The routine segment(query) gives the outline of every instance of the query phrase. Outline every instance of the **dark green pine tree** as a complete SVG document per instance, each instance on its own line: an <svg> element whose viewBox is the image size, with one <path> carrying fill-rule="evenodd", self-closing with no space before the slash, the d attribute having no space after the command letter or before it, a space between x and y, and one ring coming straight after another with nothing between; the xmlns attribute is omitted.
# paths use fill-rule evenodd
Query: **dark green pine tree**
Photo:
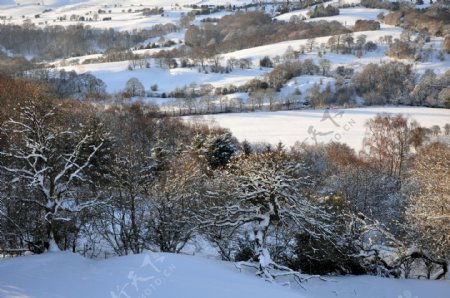
<svg viewBox="0 0 450 298"><path fill-rule="evenodd" d="M213 168L217 168L226 165L230 160L237 150L234 142L230 133L227 132L223 134L211 136L208 137L205 143L205 156L209 164Z"/></svg>

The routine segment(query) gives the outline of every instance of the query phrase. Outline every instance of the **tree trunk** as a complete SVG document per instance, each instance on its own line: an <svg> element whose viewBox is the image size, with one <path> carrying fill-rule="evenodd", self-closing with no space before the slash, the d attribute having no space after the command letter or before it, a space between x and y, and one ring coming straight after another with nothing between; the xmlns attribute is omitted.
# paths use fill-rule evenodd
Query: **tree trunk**
<svg viewBox="0 0 450 298"><path fill-rule="evenodd" d="M54 238L54 236L53 231L50 231L49 240L49 245L48 252L60 252L60 250Z"/></svg>

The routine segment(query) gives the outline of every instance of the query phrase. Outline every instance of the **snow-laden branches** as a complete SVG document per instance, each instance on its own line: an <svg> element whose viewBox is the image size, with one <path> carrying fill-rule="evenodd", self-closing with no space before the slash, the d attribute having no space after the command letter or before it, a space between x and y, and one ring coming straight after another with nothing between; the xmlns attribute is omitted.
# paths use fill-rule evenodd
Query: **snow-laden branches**
<svg viewBox="0 0 450 298"><path fill-rule="evenodd" d="M104 145L103 138L94 138L94 133L87 129L79 128L65 128L54 124L54 119L58 106L51 108L47 111L37 103L32 101L21 108L20 118L7 121L0 132L10 141L9 146L0 153L4 161L0 163L0 168L14 177L15 182L25 186L31 195L23 199L23 203L32 203L46 211L43 219L48 223L48 234L52 235L54 221L69 221L72 217L71 213L77 213L100 204L99 195L91 195L82 199L80 188L82 184L87 185L91 183L89 176L93 160L98 156Z"/></svg>
<svg viewBox="0 0 450 298"><path fill-rule="evenodd" d="M282 152L272 152L237 158L230 164L227 172L221 172L219 180L226 182L222 191L207 192L206 197L209 203L209 207L201 220L201 224L205 229L220 231L224 229L231 229L235 231L242 228L248 231L246 238L252 247L253 255L250 261L240 264L253 266L258 269L257 274L268 280L272 280L276 277L286 274L291 274L301 280L299 273L278 264L272 260L267 245L269 230L280 225L292 225L300 231L307 233L313 237L323 237L331 232L330 216L315 203L313 197L309 195L307 187L308 176L300 173L305 172L303 167L297 162L289 160Z"/></svg>
<svg viewBox="0 0 450 298"><path fill-rule="evenodd" d="M419 191L410 197L410 203L406 211L409 227L412 231L413 240L416 246L421 248L425 252L433 258L442 261L449 260L450 256L450 146L442 143L433 143L421 149L415 160L410 173L413 179L412 183L420 187Z"/></svg>

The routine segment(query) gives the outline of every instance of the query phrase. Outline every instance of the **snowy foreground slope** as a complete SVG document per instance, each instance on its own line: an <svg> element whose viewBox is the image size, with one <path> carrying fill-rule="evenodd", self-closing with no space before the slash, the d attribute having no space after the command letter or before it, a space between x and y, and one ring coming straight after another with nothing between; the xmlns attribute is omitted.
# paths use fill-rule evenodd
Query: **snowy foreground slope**
<svg viewBox="0 0 450 298"><path fill-rule="evenodd" d="M173 297L197 298L248 297L298 297L353 297L376 298L388 297L399 298L423 298L428 297L439 298L450 297L450 281L398 280L366 276L344 277L330 277L328 282L314 279L304 284L305 290L295 285L291 287L268 283L247 272L241 274L233 264L191 256L168 254L148 254L134 255L103 260L91 260L72 253L46 253L48 254L19 257L0 261L0 297Z"/></svg>
<svg viewBox="0 0 450 298"><path fill-rule="evenodd" d="M357 150L361 149L365 131L365 122L380 113L402 114L418 122L421 126L428 127L435 125L443 127L446 123L450 123L450 110L421 107L403 107L381 106L379 107L370 107L345 109L286 111L224 114L205 116L201 121L214 121L222 127L227 128L241 141L245 139L251 142L267 142L275 145L280 141L289 146L293 145L297 141L311 144L318 143L342 142ZM191 119L196 117L187 117Z"/></svg>

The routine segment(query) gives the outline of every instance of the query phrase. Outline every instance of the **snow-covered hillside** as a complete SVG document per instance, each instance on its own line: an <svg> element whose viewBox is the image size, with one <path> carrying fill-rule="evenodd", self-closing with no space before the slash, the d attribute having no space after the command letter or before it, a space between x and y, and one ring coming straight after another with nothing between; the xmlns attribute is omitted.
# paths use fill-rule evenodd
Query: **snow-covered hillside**
<svg viewBox="0 0 450 298"><path fill-rule="evenodd" d="M78 73L90 73L105 81L108 92L118 92L123 91L127 80L135 76L143 83L146 90L150 90L150 85L155 84L159 86L159 91L167 93L190 84L211 84L215 87L225 87L232 84L238 86L244 84L253 78L259 78L272 69L259 69L259 61L266 56L279 60L288 49L301 52L299 60L312 59L317 65L322 58L331 61L330 67L332 71L341 66L349 67L357 72L370 63L381 63L400 60L404 63L412 65L415 72L421 74L432 68L436 74L443 74L450 66L450 59L448 54L441 53L442 57L438 58L439 51L443 46L444 38L432 36L423 48L429 50L428 57L418 61L396 59L385 55L390 46L382 39L388 36L392 39L400 38L404 28L387 25L381 22L380 30L352 32L354 40L361 36L365 36L366 41L375 43L378 47L372 51L367 51L357 58L353 53L341 54L328 50L325 46L332 35L315 38L315 44L309 51L303 51L308 42L308 39L288 40L221 54L221 66L225 66L230 59L249 59L252 69L218 74L199 72L195 69L160 69L150 55L160 51L160 49L133 50L134 54L144 55L153 68L133 72L128 70L128 61L96 64L80 64L92 55L77 57L78 62L68 59L70 66L63 66L60 59L51 63L58 69L73 70ZM0 16L5 24L22 24L25 20L41 27L53 25L68 26L82 23L90 27L106 29L111 28L121 31L129 31L145 29L164 24L179 24L182 16L192 11L192 5L242 5L254 2L250 0L233 0L224 2L215 0L156 0L152 1L132 0L128 1L110 0L2 0L0 4ZM380 14L388 14L389 10L358 7L340 8L339 15L310 19L307 13L311 8L290 11L277 16L274 10L276 5L264 5L264 10L278 20L287 22L294 16L306 17L306 22L329 21L338 21L350 30L357 20L377 20ZM177 45L163 50L169 50L183 45L186 28L178 28L177 31L145 41L135 46L142 46L159 40L172 41ZM209 14L197 15L192 23L200 27L204 18L219 18L236 12L222 8ZM162 7L165 11L160 14L144 15L142 9ZM337 6L347 4L358 5L358 0L339 1L333 0L326 3ZM97 49L101 52L107 49Z"/></svg>
<svg viewBox="0 0 450 298"><path fill-rule="evenodd" d="M293 145L296 141L314 144L316 139L317 143L340 142L345 143L357 150L361 149L365 131L364 125L366 121L380 113L402 114L418 121L422 126L427 127L434 125L442 126L446 123L450 123L450 109L437 109L418 107L369 107L365 108L330 110L314 110L271 112L223 114L211 116L206 116L202 119L207 122L212 120L222 127L229 128L236 137L241 141L245 139L251 142L266 142L275 144L281 141L286 145Z"/></svg>
<svg viewBox="0 0 450 298"><path fill-rule="evenodd" d="M82 297L241 298L450 298L450 237L448 215L450 200L450 16L449 3L405 0L409 5L348 0L0 0L0 298ZM381 113L400 114L404 117L375 117ZM290 147L298 144L331 144L323 146ZM239 265L221 260L252 260ZM332 276L308 276L293 270ZM18 252L26 256L9 257Z"/></svg>
<svg viewBox="0 0 450 298"><path fill-rule="evenodd" d="M253 70L241 71L233 71L229 73L217 74L199 72L195 69L187 70L179 69L171 70L159 68L153 59L148 59L153 68L133 72L128 70L128 61L108 63L77 65L61 67L68 71L74 70L78 73L89 72L106 82L108 92L115 92L122 91L126 81L132 77L137 77L148 90L151 83L161 86L161 91L170 92L177 87L181 88L191 83L204 84L211 84L215 87L224 87L231 84L239 86L246 83L251 79L268 73L272 69L259 69L259 61L266 56L271 58L280 57L289 49L298 51L309 43L306 39L284 41L272 44L243 49L222 54L222 66L226 65L228 59L250 59ZM399 60L386 56L388 45L380 43L380 39L390 35L393 39L400 38L403 28L381 24L380 30L370 31L363 31L352 33L355 39L359 36L366 36L366 40L373 42L378 45L377 49L371 52L366 52L363 56L358 58L351 54L339 54L324 50L320 46L327 44L330 36L319 37L315 39L316 48L301 55L299 60L312 59L317 65L322 58L331 60L331 71L340 66L350 67L357 72L370 63L382 63ZM102 22L95 22L89 25L104 28L112 27L123 30L130 30L134 28L147 28L159 23L177 23L181 12L187 11L169 10L164 17L158 16L143 17L136 14L125 16L120 13L112 21ZM430 41L426 43L425 48L435 49L433 53L427 61L414 61L414 70L421 74L430 69L439 74L445 73L450 67L449 54L445 54L443 62L437 58L437 52L442 46L444 38L438 37L432 37ZM320 19L330 21L335 20L351 28L357 19L376 20L378 14L386 10L363 8L344 8L339 15L331 17L312 19L306 21L316 21ZM166 40L173 40L177 43L184 38L184 30L164 36ZM152 50L139 50L133 52L136 54L155 54L159 49ZM288 20L289 17L302 11L296 11L281 15L277 19ZM206 17L221 17L228 12L219 12ZM77 57L81 64L87 57ZM412 60L400 60L407 64L412 64ZM197 26L200 19L206 16L197 16Z"/></svg>
<svg viewBox="0 0 450 298"><path fill-rule="evenodd" d="M232 84L238 86L243 84L255 77L259 77L269 70L252 69L236 70L226 75L214 73L205 74L198 72L197 68L182 68L170 69L155 67L148 69L143 69L131 71L128 70L128 61L119 62L92 64L64 67L66 71L75 71L81 73L88 72L103 80L106 83L108 92L117 92L121 91L125 88L125 84L130 78L135 77L139 79L148 90L151 84L158 84L158 89L162 92L170 92L179 87L187 86L193 83L198 85L207 84L213 85L214 87L225 86Z"/></svg>
<svg viewBox="0 0 450 298"><path fill-rule="evenodd" d="M104 10L97 21L84 22L87 25L97 28L114 28L118 30L128 30L148 28L158 24L173 23L177 23L181 15L191 10L183 6L186 5L219 5L230 4L243 5L252 1L249 0L234 0L223 3L221 1L189 0L154 0L150 1L136 0L130 0L126 1L118 0L108 0L104 1L98 0L2 0L0 3L0 16L5 16L9 22L16 24L21 24L24 19L28 19L35 24L40 26L51 25L58 25L67 26L79 23L78 21L72 21L69 19L71 15L92 16L99 10ZM161 15L144 16L136 11L145 8L153 8L156 7L164 7L165 13ZM60 18L68 18L63 22L59 21ZM104 17L111 18L110 20L103 20Z"/></svg>
<svg viewBox="0 0 450 298"><path fill-rule="evenodd" d="M47 254L18 257L0 261L0 297L8 298L19 297L37 298L68 297L111 297L115 298L136 297L146 297L223 298L227 297L244 298L250 297L317 298L341 297L382 298L403 298L422 297L445 298L450 296L450 281L402 280L381 278L369 276L327 277L328 281L312 279L303 284L304 289L295 284L287 286L266 282L249 272L239 272L233 264L219 261L184 255L150 253L120 257L104 260L90 260L71 253L47 253Z"/></svg>

